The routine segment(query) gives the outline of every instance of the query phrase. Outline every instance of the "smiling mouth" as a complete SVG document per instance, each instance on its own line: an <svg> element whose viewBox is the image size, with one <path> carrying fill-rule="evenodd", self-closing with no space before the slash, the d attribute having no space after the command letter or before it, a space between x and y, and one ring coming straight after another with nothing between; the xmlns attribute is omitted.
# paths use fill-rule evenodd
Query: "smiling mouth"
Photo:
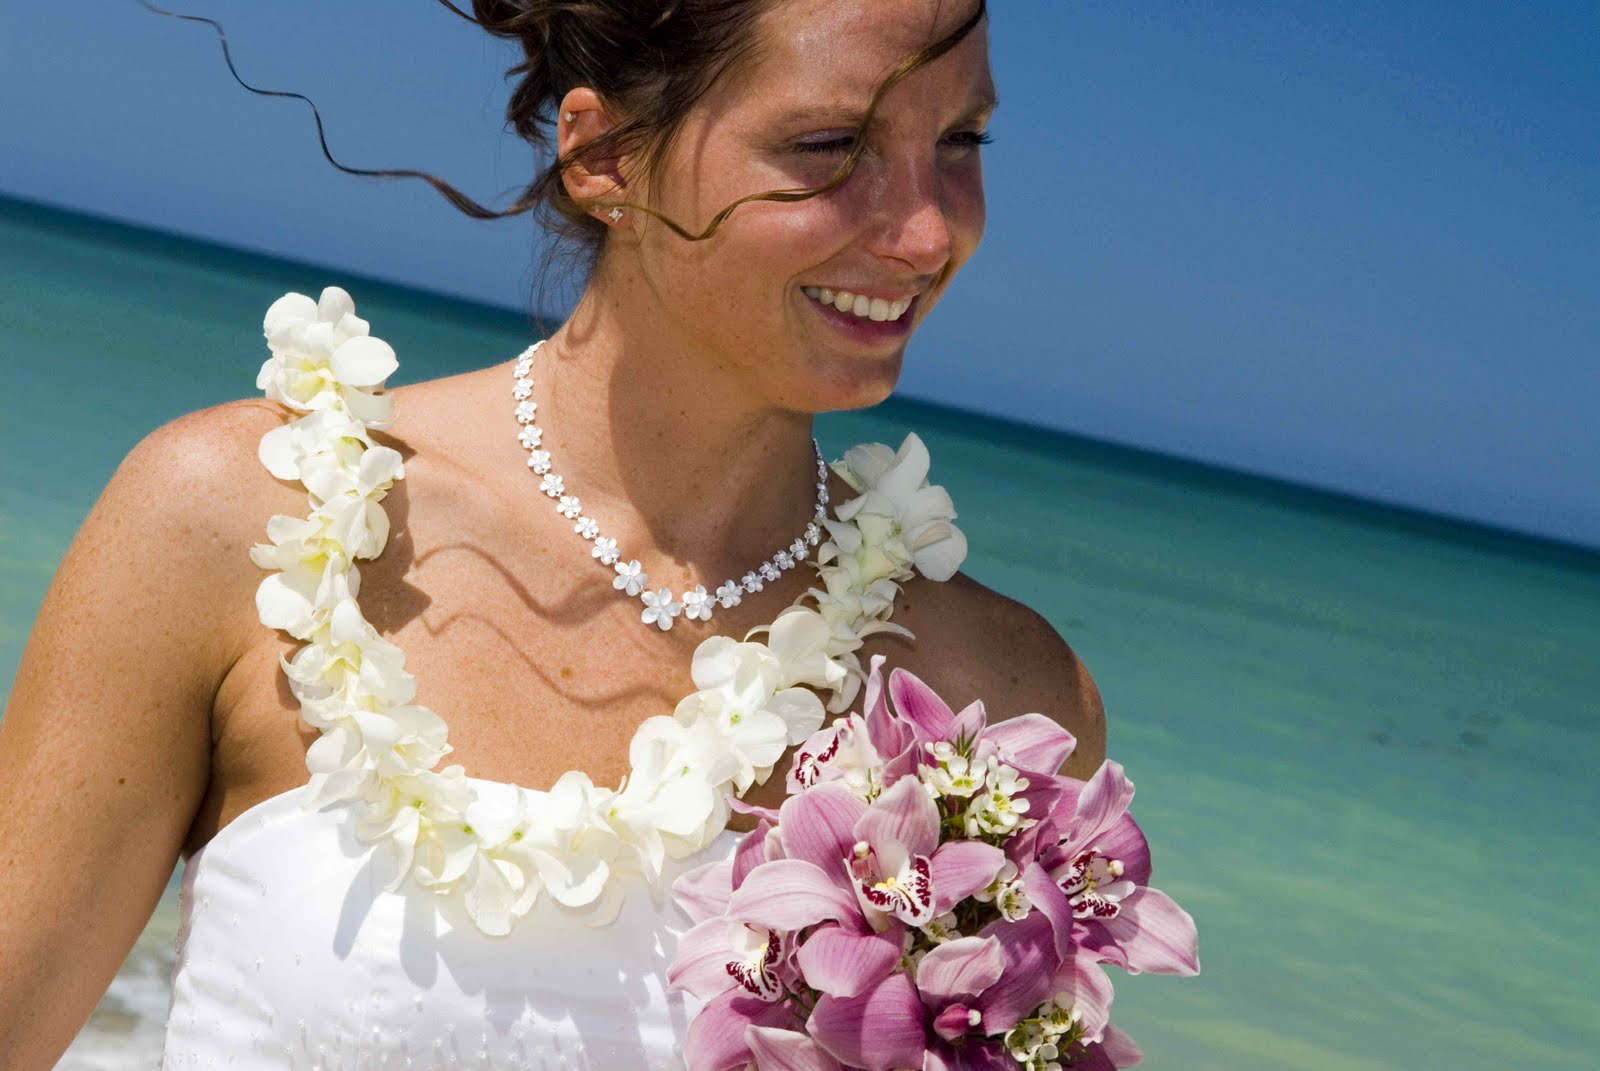
<svg viewBox="0 0 1600 1071"><path fill-rule="evenodd" d="M809 286L802 288L807 297L820 304L863 320L878 322L897 322L913 304L914 298L891 301L881 298L871 298L848 291Z"/></svg>

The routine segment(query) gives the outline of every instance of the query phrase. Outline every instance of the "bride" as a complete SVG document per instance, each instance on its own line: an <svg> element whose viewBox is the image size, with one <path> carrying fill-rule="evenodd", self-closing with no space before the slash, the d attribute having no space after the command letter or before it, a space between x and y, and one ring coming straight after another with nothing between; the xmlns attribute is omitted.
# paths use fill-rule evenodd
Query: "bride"
<svg viewBox="0 0 1600 1071"><path fill-rule="evenodd" d="M509 116L526 137L553 138L558 157L527 198L593 255L586 288L567 322L524 354L485 355L481 371L381 392L391 355L342 290L280 299L267 317L266 398L209 408L156 430L125 459L71 546L31 635L1 732L0 1064L17 1071L50 1067L88 1016L152 911L177 859L188 860L167 1067L677 1067L693 1001L665 986L665 965L685 924L664 890L683 866L728 853L747 819L722 802L730 783L750 804L777 805L790 759L711 750L676 774L718 793L690 830L630 801L665 782L640 766L681 754L655 730L709 687L739 639L783 673L764 694L788 721L780 749L853 701L872 655L914 672L956 705L981 697L995 719L1039 710L1078 738L1067 772L1086 779L1104 757L1102 710L1090 676L1042 616L958 574L960 534L946 523L877 607L850 614L809 594L862 536L858 500L892 469L920 484L922 445L857 450L819 479L813 414L874 405L892 392L908 340L976 248L985 220L979 145L994 104L983 4L965 0L607 0L479 3L475 21L526 48ZM319 500L365 496L316 556L303 548ZM799 606L834 630L819 640L768 627ZM525 835L544 848L493 855Z"/></svg>

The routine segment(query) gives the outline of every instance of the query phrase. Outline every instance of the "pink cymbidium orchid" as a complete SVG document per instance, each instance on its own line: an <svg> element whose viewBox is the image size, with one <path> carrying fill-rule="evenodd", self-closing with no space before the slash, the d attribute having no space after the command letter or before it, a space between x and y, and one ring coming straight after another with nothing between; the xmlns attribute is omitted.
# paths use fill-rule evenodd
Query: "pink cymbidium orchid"
<svg viewBox="0 0 1600 1071"><path fill-rule="evenodd" d="M1023 873L1023 888L1035 906L1050 918L1062 948L1069 942L1088 950L1098 959L1129 971L1189 975L1198 973L1197 932L1192 917L1165 894L1148 885L1152 867L1147 842L1127 809L1135 790L1119 763L1107 760L1087 783L1068 782L1068 790L1045 823L1030 832L1030 842L1007 846L1015 861L1018 853L1037 856Z"/></svg>

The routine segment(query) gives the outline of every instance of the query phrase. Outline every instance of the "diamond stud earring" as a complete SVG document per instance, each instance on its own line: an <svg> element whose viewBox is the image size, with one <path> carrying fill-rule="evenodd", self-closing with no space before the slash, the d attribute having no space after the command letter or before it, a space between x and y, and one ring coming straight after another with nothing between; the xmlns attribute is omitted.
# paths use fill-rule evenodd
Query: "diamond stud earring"
<svg viewBox="0 0 1600 1071"><path fill-rule="evenodd" d="M608 214L612 222L618 222L623 216L623 211L619 208L613 207Z"/></svg>
<svg viewBox="0 0 1600 1071"><path fill-rule="evenodd" d="M565 112L563 117L566 122L571 123L575 118L575 113L569 112Z"/></svg>

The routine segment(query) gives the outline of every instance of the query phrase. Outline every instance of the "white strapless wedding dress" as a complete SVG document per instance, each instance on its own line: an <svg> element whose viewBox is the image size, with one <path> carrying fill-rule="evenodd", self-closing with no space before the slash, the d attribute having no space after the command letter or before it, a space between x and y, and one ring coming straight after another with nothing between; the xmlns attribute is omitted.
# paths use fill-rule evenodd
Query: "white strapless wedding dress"
<svg viewBox="0 0 1600 1071"><path fill-rule="evenodd" d="M682 1042L700 1003L687 994L667 992L666 968L689 921L665 894L659 902L641 880L633 884L616 919L597 928L545 897L507 937L485 936L452 902L411 886L387 893L383 857L354 836L343 805L307 812L298 789L265 800L239 816L189 861L183 881L179 946L163 1068L283 1069L590 1068L611 1071L682 1069ZM738 835L726 831L696 858L674 865L674 872L731 855ZM511 790L498 782L473 780L480 794Z"/></svg>

